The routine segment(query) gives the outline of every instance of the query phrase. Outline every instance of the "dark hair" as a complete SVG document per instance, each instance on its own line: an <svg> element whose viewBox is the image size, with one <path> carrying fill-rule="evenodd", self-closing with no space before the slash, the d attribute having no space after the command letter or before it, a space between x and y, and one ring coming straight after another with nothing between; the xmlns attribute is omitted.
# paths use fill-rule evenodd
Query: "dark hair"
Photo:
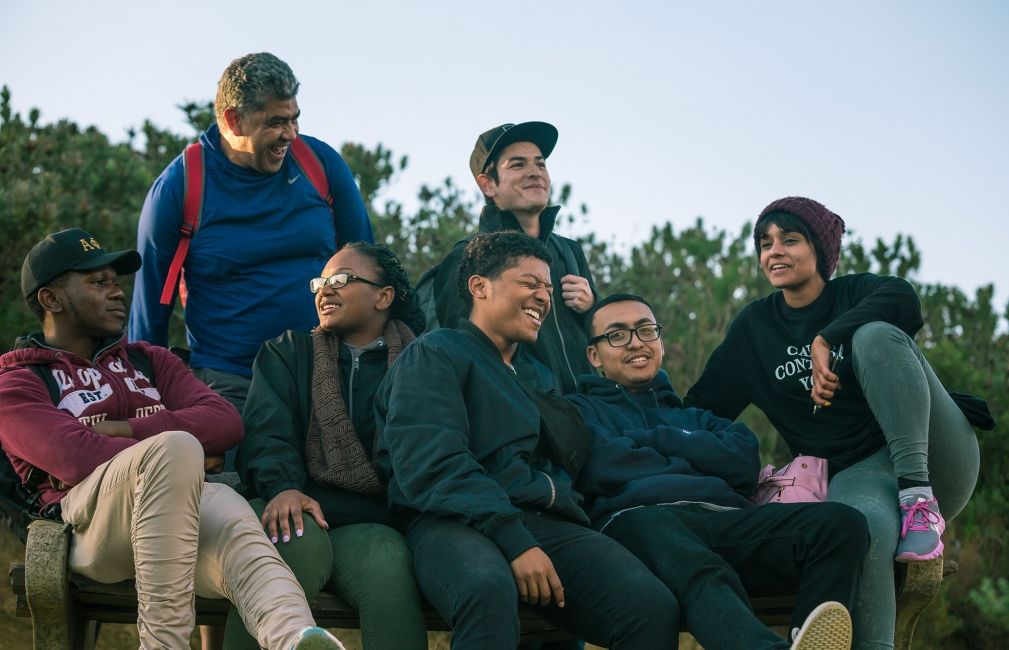
<svg viewBox="0 0 1009 650"><path fill-rule="evenodd" d="M506 230L475 235L466 246L459 269L457 280L457 292L466 305L471 308L473 303L468 284L470 277L477 275L493 279L499 277L502 272L515 266L521 257L534 257L549 264L553 261L550 253L544 244L520 231Z"/></svg>
<svg viewBox="0 0 1009 650"><path fill-rule="evenodd" d="M44 288L59 288L65 286L66 280L68 276L68 272L64 272L41 286L33 293L25 299L28 307L37 321L43 325L46 312L38 300L38 291Z"/></svg>
<svg viewBox="0 0 1009 650"><path fill-rule="evenodd" d="M639 295L626 293L616 293L608 296L598 301L585 313L584 322L585 332L588 340L596 336L593 325L595 315L599 310L608 305L620 302L636 302L646 305L654 314L654 309L649 302Z"/></svg>
<svg viewBox="0 0 1009 650"><path fill-rule="evenodd" d="M390 318L402 321L418 336L424 331L426 322L410 283L408 274L393 251L383 244L359 241L348 244L344 247L367 256L373 262L380 275L380 282L384 285L392 286L395 292L395 297L389 311Z"/></svg>
<svg viewBox="0 0 1009 650"><path fill-rule="evenodd" d="M222 128L225 122L224 113L229 108L235 108L241 119L263 108L269 99L286 100L296 96L300 85L288 64L270 53L263 52L245 55L232 61L224 71L219 81L214 106L216 121Z"/></svg>
<svg viewBox="0 0 1009 650"><path fill-rule="evenodd" d="M489 177L497 184L500 182L497 166L497 159L488 163L483 173ZM496 204L492 198L486 195L484 195L485 204L496 207Z"/></svg>
<svg viewBox="0 0 1009 650"><path fill-rule="evenodd" d="M817 258L817 271L825 280L829 280L830 274L827 270L825 264L827 257L820 241L810 230L803 219L789 212L777 210L768 213L759 218L754 226L753 235L757 258L760 259L761 250L760 243L761 239L766 236L771 225L776 225L782 232L793 232L801 234L812 244Z"/></svg>

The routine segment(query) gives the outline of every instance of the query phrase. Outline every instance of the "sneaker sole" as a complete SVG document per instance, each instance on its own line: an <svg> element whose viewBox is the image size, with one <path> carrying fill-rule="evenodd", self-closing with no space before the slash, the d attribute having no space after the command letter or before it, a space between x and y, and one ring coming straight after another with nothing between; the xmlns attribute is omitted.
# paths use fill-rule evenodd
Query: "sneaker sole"
<svg viewBox="0 0 1009 650"><path fill-rule="evenodd" d="M852 641L852 626L850 616L846 608L835 601L822 604L815 609L807 620L793 645L791 650L850 650Z"/></svg>
<svg viewBox="0 0 1009 650"><path fill-rule="evenodd" d="M930 553L922 555L911 552L905 552L895 556L895 562L905 563L929 561L937 558L943 555L944 545L941 540L937 547Z"/></svg>
<svg viewBox="0 0 1009 650"><path fill-rule="evenodd" d="M337 640L336 641L331 637L321 634L312 634L312 635L299 639L292 648L292 650L345 650L344 646Z"/></svg>

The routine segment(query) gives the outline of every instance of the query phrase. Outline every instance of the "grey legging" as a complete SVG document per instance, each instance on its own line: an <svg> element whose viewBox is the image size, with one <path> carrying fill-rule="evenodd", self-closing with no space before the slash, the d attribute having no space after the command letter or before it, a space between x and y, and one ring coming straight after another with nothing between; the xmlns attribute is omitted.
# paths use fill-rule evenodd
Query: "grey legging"
<svg viewBox="0 0 1009 650"><path fill-rule="evenodd" d="M868 403L883 431L888 446L835 475L829 483L828 500L849 504L864 513L869 523L870 542L853 611L854 650L892 649L894 645L895 599L893 563L900 522L897 500L897 475L931 482L940 510L948 523L964 508L973 491L979 471L979 449L974 431L941 384L913 340L895 326L875 321L859 328L852 339L854 371Z"/></svg>

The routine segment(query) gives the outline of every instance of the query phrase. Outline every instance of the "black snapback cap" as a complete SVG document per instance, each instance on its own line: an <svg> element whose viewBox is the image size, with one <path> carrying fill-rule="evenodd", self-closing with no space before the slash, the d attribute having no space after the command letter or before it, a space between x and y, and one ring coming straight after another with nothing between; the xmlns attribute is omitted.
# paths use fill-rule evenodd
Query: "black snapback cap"
<svg viewBox="0 0 1009 650"><path fill-rule="evenodd" d="M78 228L71 228L47 236L31 248L23 263L21 273L21 288L24 299L34 294L43 286L67 271L86 271L109 265L113 267L119 275L129 275L135 273L141 266L141 256L135 249L109 253L90 233Z"/></svg>
<svg viewBox="0 0 1009 650"><path fill-rule="evenodd" d="M538 146L544 158L548 157L554 148L558 137L558 131L553 125L543 122L534 121L515 124L504 124L491 129L485 132L478 137L470 159L470 167L474 178L485 172L488 163L494 160L504 148L516 142L532 142Z"/></svg>

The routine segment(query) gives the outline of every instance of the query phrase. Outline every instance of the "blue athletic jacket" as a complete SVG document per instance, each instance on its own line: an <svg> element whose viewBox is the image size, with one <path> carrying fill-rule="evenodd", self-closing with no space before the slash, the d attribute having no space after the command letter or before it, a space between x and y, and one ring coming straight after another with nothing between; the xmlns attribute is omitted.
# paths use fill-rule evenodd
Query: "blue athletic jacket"
<svg viewBox="0 0 1009 650"><path fill-rule="evenodd" d="M301 135L322 162L333 198L332 212L289 154L278 172L268 175L230 162L221 148L219 128L214 124L199 138L204 150L205 186L202 216L185 262L185 278L189 292L185 316L192 368L206 367L247 376L261 344L289 330L308 331L318 322L308 284L340 246L354 240L374 241L371 225L351 172L337 152L320 140ZM172 307L159 304L168 267L179 243L185 176L181 155L166 168L149 190L139 220L137 246L144 264L136 276L129 327L130 341L145 340L156 345L166 345Z"/></svg>
<svg viewBox="0 0 1009 650"><path fill-rule="evenodd" d="M716 417L710 411L684 407L664 371L660 371L646 391L632 392L604 377L583 374L579 379L578 392L567 396L579 409L593 436L587 461L579 475L576 487L589 501L588 511L595 528L602 529L616 512L632 507L690 501L733 507L753 505L748 499L754 491L760 466L757 441L753 433L742 424Z"/></svg>

